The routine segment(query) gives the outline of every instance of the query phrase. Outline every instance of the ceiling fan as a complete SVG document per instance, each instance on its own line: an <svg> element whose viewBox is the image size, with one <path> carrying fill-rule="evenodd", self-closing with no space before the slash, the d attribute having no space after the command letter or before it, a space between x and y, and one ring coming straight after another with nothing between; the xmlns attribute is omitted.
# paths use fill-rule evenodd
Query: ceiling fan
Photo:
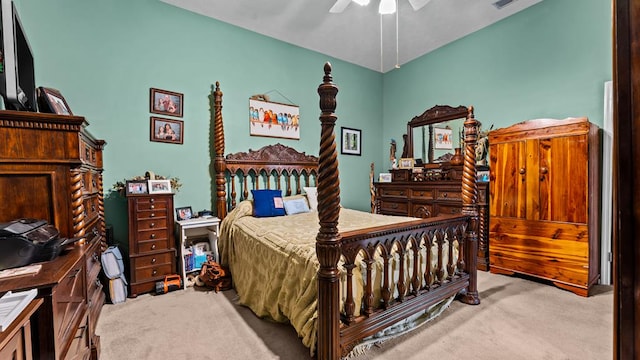
<svg viewBox="0 0 640 360"><path fill-rule="evenodd" d="M328 12L335 13L339 13L343 12L346 8L352 1L362 6L365 6L369 4L369 0L337 0L335 4L331 8ZM395 12L396 10L395 0L380 0L379 11L380 14L390 14ZM432 0L408 0L415 12L424 6Z"/></svg>

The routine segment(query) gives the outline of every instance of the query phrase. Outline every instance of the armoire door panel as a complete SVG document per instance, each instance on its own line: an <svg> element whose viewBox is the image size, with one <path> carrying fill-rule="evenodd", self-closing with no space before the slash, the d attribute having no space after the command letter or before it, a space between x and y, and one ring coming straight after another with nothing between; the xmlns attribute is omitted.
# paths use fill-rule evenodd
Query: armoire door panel
<svg viewBox="0 0 640 360"><path fill-rule="evenodd" d="M526 213L525 178L526 171L525 152L525 142L521 141L513 141L515 142L492 144L490 146L490 158L491 182L499 185L491 188L490 198L490 216L511 217L515 217L519 218L524 217Z"/></svg>
<svg viewBox="0 0 640 360"><path fill-rule="evenodd" d="M540 163L538 180L539 184L540 204L539 220L558 221L584 224L588 222L588 162L584 161L584 154L588 153L588 143L586 135L556 137L545 139L540 139L539 153Z"/></svg>

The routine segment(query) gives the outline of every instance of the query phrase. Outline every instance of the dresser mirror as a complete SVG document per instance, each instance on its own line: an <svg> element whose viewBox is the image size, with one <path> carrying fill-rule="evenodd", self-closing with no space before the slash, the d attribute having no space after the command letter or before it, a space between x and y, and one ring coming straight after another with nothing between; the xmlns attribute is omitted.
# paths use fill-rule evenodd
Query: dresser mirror
<svg viewBox="0 0 640 360"><path fill-rule="evenodd" d="M423 114L416 116L408 122L403 153L403 157L422 159L424 164L438 163L437 159L447 154L453 155L454 149L462 146L462 141L463 125L468 113L468 108L464 106L453 107L445 105L438 105L426 110Z"/></svg>

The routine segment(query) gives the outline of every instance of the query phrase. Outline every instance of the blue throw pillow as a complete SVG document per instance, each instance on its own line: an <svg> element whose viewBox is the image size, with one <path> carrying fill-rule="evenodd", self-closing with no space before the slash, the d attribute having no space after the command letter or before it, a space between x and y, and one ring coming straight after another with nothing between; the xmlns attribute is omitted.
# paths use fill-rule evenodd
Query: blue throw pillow
<svg viewBox="0 0 640 360"><path fill-rule="evenodd" d="M285 215L285 211L281 193L281 190L268 190L251 190L253 198L254 209L253 214L254 217L262 217L283 216Z"/></svg>
<svg viewBox="0 0 640 360"><path fill-rule="evenodd" d="M310 211L309 207L305 198L294 198L296 199L285 200L284 205L285 211L287 215L291 215L301 213L305 213Z"/></svg>

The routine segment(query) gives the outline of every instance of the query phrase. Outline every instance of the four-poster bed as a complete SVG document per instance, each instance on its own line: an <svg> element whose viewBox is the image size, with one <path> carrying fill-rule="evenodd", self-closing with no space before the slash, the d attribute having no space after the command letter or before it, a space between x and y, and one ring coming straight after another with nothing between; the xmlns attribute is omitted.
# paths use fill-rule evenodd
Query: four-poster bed
<svg viewBox="0 0 640 360"><path fill-rule="evenodd" d="M258 315L291 322L312 352L316 349L317 359L337 359L346 355L363 339L424 312L453 296L468 304L479 304L476 273L478 232L477 192L475 170L475 147L477 136L477 124L471 107L465 123L465 155L462 182L463 214L422 219L371 214L342 208L340 204L340 186L334 129L337 87L332 83L331 66L328 62L324 67L323 83L319 86L321 131L319 157L307 155L280 144L265 147L257 151L225 155L222 109L222 94L218 82L213 92L214 114L214 132L217 216L222 220L220 246L222 261L230 266L240 302L248 306ZM301 197L301 188L306 188L309 199L310 185L317 188L317 211L272 218L259 218L251 216L254 204L249 199L249 189L283 188L284 199ZM310 218L314 225L302 225ZM271 226L278 227L283 231L271 230Z"/></svg>

